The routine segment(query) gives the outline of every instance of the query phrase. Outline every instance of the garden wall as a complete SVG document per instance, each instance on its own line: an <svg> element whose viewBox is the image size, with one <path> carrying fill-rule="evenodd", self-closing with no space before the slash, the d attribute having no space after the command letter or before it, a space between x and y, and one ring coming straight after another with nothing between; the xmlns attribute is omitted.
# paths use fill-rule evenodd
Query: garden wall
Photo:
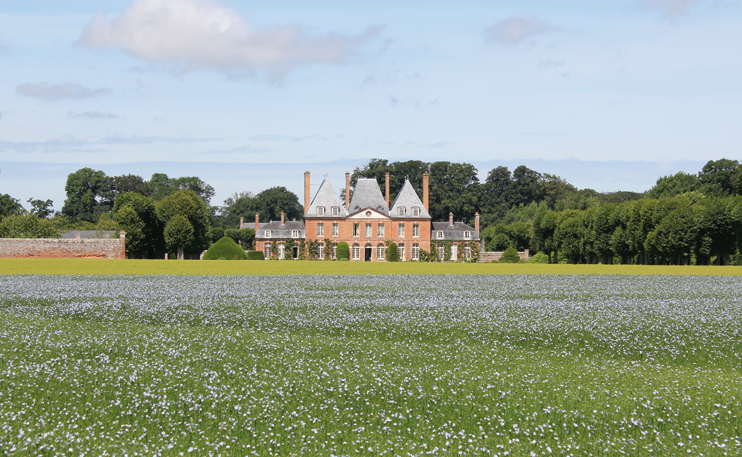
<svg viewBox="0 0 742 457"><path fill-rule="evenodd" d="M479 260L480 263L488 263L494 261L498 261L502 255L504 251L496 251L492 252L484 251L480 251L480 255ZM530 251L531 250L527 249L523 251L517 251L522 261L527 261L530 259Z"/></svg>
<svg viewBox="0 0 742 457"><path fill-rule="evenodd" d="M0 258L90 258L113 259L125 259L125 233L121 232L119 239L87 239L83 238L73 239L61 239L40 238L34 239L0 238Z"/></svg>

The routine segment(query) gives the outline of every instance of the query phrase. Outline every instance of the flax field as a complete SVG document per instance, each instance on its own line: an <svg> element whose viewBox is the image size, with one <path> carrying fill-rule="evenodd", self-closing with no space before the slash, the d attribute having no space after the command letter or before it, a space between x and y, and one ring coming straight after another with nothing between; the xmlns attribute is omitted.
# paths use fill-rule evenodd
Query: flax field
<svg viewBox="0 0 742 457"><path fill-rule="evenodd" d="M628 455L717 456L742 454L742 278L731 276L515 275L94 276L0 275L0 454L19 456L101 456L388 455L411 456L442 455L579 456Z"/></svg>

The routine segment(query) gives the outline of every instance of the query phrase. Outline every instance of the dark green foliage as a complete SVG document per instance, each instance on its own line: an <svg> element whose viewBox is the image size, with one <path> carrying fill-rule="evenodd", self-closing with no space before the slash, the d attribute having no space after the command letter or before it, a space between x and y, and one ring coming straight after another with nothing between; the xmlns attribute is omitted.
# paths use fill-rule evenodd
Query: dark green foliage
<svg viewBox="0 0 742 457"><path fill-rule="evenodd" d="M337 248L337 259L340 260L349 260L350 258L350 252L349 245L345 242L339 242Z"/></svg>
<svg viewBox="0 0 742 457"><path fill-rule="evenodd" d="M53 205L53 201L49 199L45 200L35 199L32 197L27 200L28 203L30 203L32 208L30 212L38 215L39 217L46 218L54 215Z"/></svg>
<svg viewBox="0 0 742 457"><path fill-rule="evenodd" d="M400 258L397 244L393 242L392 242L388 244L387 253L387 261L392 262L399 262Z"/></svg>
<svg viewBox="0 0 742 457"><path fill-rule="evenodd" d="M164 236L167 248L171 252L177 251L177 255L178 259L182 259L186 247L192 246L194 239L194 229L187 217L181 214L176 214L166 223L164 231Z"/></svg>
<svg viewBox="0 0 742 457"><path fill-rule="evenodd" d="M203 257L203 260L246 260L247 256L244 250L230 238L225 236L219 240L207 250ZM262 253L255 251L250 251L258 254ZM261 259L263 258L261 254Z"/></svg>
<svg viewBox="0 0 742 457"><path fill-rule="evenodd" d="M140 194L144 196L152 196L153 190L147 181L144 180L141 176L128 174L130 175L122 175L113 177L112 185L113 193L116 197L121 194L131 192Z"/></svg>
<svg viewBox="0 0 742 457"><path fill-rule="evenodd" d="M135 192L128 192L119 195L115 200L113 209L114 217L120 229L127 232L126 239L127 255L131 258L156 258L165 252L165 242L163 233L164 225L162 221L158 216L155 202L151 198Z"/></svg>
<svg viewBox="0 0 742 457"><path fill-rule="evenodd" d="M18 215L23 213L23 208L20 204L18 199L12 198L9 194L0 195L0 222L4 217L14 215Z"/></svg>
<svg viewBox="0 0 742 457"><path fill-rule="evenodd" d="M527 262L527 263L534 264L548 264L549 260L548 256L544 253L540 251L539 252L531 257Z"/></svg>
<svg viewBox="0 0 742 457"><path fill-rule="evenodd" d="M19 214L8 216L4 218L0 222L0 238L60 238L60 227L59 220L43 218L33 213L23 214Z"/></svg>
<svg viewBox="0 0 742 457"><path fill-rule="evenodd" d="M236 194L224 201L225 206L221 208L220 225L226 228L233 228L238 226L241 217L250 222L258 212L261 221L280 220L282 210L285 216L286 220L303 219L304 209L299 202L297 195L283 187L274 187L265 190L256 195L249 193Z"/></svg>
<svg viewBox="0 0 742 457"><path fill-rule="evenodd" d="M193 192L207 204L209 203L215 192L212 186L204 182L199 177L191 177L169 178L167 174L161 173L154 173L150 179L148 186L151 195L154 200L159 201L172 194L180 190L188 190Z"/></svg>
<svg viewBox="0 0 742 457"><path fill-rule="evenodd" d="M210 231L209 232L209 236L210 240L214 243L220 239L225 236L225 231L223 228L219 227L211 227Z"/></svg>
<svg viewBox="0 0 742 457"><path fill-rule="evenodd" d="M499 260L500 263L516 263L520 262L520 257L517 250L512 247L508 247L503 253Z"/></svg>
<svg viewBox="0 0 742 457"><path fill-rule="evenodd" d="M184 216L193 229L193 236L189 243L182 245L184 251L190 254L198 254L208 247L210 243L209 237L210 221L210 215L206 204L195 192L188 190L179 190L165 197L157 206L157 212L161 221L166 224L176 215Z"/></svg>
<svg viewBox="0 0 742 457"><path fill-rule="evenodd" d="M706 163L698 175L699 179L702 185L700 190L707 195L720 197L734 194L732 178L739 165L738 160L721 159L714 161L712 160Z"/></svg>
<svg viewBox="0 0 742 457"><path fill-rule="evenodd" d="M655 186L647 192L647 197L657 199L665 197L673 197L687 192L691 192L699 189L701 185L701 181L697 176L685 173L681 171L671 176L666 176L658 179Z"/></svg>
<svg viewBox="0 0 742 457"><path fill-rule="evenodd" d="M252 251L247 251L246 258L248 260L264 260L265 256L263 252L251 250Z"/></svg>
<svg viewBox="0 0 742 457"><path fill-rule="evenodd" d="M108 212L113 205L112 178L106 176L104 172L86 167L68 175L65 190L67 197L61 212L68 217L71 222L86 221L96 223L102 213Z"/></svg>

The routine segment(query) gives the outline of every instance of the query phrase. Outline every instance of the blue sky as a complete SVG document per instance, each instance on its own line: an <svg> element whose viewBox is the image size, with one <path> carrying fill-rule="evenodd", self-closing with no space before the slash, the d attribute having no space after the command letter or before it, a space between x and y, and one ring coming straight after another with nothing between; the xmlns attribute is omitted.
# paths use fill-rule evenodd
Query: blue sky
<svg viewBox="0 0 742 457"><path fill-rule="evenodd" d="M110 174L135 173L148 178L153 171L200 176L217 189L214 205L236 191L258 191L277 184L301 192L302 170L309 169L318 180L327 172L338 187L343 182L342 172L373 158L465 161L477 165L484 176L492 166L526 164L539 171L559 174L578 186L604 191L648 189L659 176L681 170L695 172L709 159L742 157L742 3L730 0L500 1L380 1L369 4L335 1L90 0L65 2L0 0L0 192L19 198L52 198L61 209L67 173L88 165Z"/></svg>

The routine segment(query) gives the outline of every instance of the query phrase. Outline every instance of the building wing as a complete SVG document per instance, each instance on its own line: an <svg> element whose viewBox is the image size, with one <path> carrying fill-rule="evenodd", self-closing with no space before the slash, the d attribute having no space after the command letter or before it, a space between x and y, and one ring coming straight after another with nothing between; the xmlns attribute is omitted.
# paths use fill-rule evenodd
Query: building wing
<svg viewBox="0 0 742 457"><path fill-rule="evenodd" d="M327 178L325 178L319 188L305 214L305 217L318 218L326 217L329 218L348 217L348 212L342 202ZM334 212L332 208L337 208Z"/></svg>
<svg viewBox="0 0 742 457"><path fill-rule="evenodd" d="M395 218L399 218L401 217L413 219L430 219L431 217L408 179L406 179L404 184L394 201L390 210L391 216Z"/></svg>
<svg viewBox="0 0 742 457"><path fill-rule="evenodd" d="M351 215L367 208L373 209L389 217L389 211L384 197L376 180L371 178L359 178L354 189L348 210Z"/></svg>

